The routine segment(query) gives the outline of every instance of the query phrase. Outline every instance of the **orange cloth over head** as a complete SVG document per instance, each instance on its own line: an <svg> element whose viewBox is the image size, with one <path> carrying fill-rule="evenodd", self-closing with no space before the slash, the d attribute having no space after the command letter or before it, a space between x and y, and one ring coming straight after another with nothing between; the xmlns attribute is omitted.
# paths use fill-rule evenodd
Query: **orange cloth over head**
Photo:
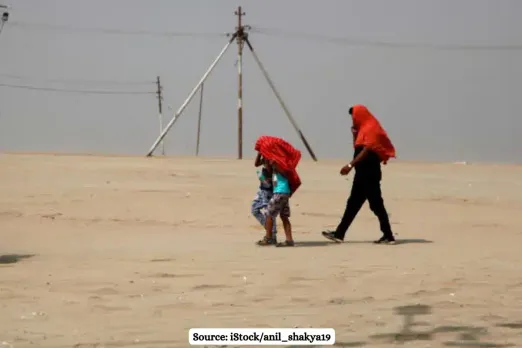
<svg viewBox="0 0 522 348"><path fill-rule="evenodd" d="M385 130L383 128L379 122L364 105L354 105L352 108L352 114L353 124L357 131L357 136L354 145L355 147L362 146L367 147L376 153L385 165L389 158L395 158L396 156L395 149Z"/></svg>
<svg viewBox="0 0 522 348"><path fill-rule="evenodd" d="M301 152L283 139L271 136L260 136L256 142L255 146L255 150L259 152L266 159L274 161L281 169L285 173L283 173L288 179L292 196L301 185L301 181L296 169L297 166L301 158Z"/></svg>

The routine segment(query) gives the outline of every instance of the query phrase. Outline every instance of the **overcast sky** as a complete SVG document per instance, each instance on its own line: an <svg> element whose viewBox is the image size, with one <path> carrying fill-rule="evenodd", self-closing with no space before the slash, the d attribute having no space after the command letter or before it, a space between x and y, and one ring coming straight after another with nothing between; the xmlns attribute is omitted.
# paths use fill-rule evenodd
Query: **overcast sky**
<svg viewBox="0 0 522 348"><path fill-rule="evenodd" d="M155 92L155 77L160 74L164 89L165 124L179 107L227 42L223 33L233 31L236 24L235 9L241 4L246 12L243 22L252 26L251 41L278 89L319 158L349 158L352 154L348 107L355 103L365 103L381 121L395 144L399 158L407 160L519 162L522 151L522 49L465 49L468 45L482 46L522 45L522 0L284 0L235 0L0 0L2 4L12 5L10 19L0 35L0 84L65 89ZM0 87L0 151L92 152L145 155L159 134L157 103L154 94L132 95L94 95ZM234 43L205 83L201 143L201 155L235 157L237 153L237 47ZM282 136L302 149L304 159L308 155L249 52L244 52L244 155L252 157L254 140L261 134ZM198 93L166 138L167 155L194 154L199 98ZM81 30L103 28L132 32L141 31L203 33L212 34L204 37L173 37L86 31ZM314 39L319 35L371 42L420 45L404 46L384 45L368 46ZM48 80L145 81L145 85L52 83ZM446 49L448 45L463 46L459 49Z"/></svg>

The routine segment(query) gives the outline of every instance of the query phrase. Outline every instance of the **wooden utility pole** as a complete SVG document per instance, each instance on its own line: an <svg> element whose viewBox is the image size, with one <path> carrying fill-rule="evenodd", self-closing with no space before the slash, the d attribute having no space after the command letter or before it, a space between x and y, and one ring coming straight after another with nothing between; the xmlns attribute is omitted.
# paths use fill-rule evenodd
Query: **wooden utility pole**
<svg viewBox="0 0 522 348"><path fill-rule="evenodd" d="M244 40L246 35L242 23L242 16L247 15L242 10L240 5L235 13L238 18L238 25L236 29L238 49L238 59L237 63L238 69L238 159L242 159L243 155L243 116L242 79L242 57Z"/></svg>
<svg viewBox="0 0 522 348"><path fill-rule="evenodd" d="M158 104L159 116L160 134L162 134L163 130L163 126L162 107L162 103L163 99L162 92L162 88L160 80L160 76L157 76L157 92ZM162 154L164 157L165 153L165 147L164 140L161 141L162 149Z"/></svg>
<svg viewBox="0 0 522 348"><path fill-rule="evenodd" d="M313 159L318 161L312 149L300 128L282 99L267 71L261 62L250 41L248 34L251 27L242 23L242 18L245 14L240 6L235 10L235 14L238 18L238 25L226 44L211 64L180 107L175 113L173 117L159 136L154 142L148 152L146 157L150 157L154 152L186 108L197 92L201 89L200 110L198 124L198 131L196 153L199 154L199 145L201 121L201 109L203 94L203 85L217 64L221 59L229 47L236 41L238 45L238 59L237 63L238 69L238 159L242 159L243 155L243 128L242 73L242 59L244 44L250 51L255 61L263 74L284 112ZM161 100L161 89L158 76L158 99ZM161 112L161 101L160 102L160 114Z"/></svg>
<svg viewBox="0 0 522 348"><path fill-rule="evenodd" d="M197 135L196 154L197 157L199 155L200 141L201 121L202 114L203 98L203 92L204 84L201 84L200 93L199 113L198 116Z"/></svg>

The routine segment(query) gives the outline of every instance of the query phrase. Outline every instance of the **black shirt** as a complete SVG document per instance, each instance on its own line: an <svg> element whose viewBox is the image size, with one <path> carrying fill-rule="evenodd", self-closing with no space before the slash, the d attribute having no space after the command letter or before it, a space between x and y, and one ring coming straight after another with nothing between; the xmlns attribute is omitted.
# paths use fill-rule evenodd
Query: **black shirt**
<svg viewBox="0 0 522 348"><path fill-rule="evenodd" d="M367 156L361 161L355 165L355 175L360 179L364 179L375 180L380 181L382 177L381 166L381 161L378 155L373 151L369 150ZM363 146L357 146L354 151L354 160L359 153L363 150Z"/></svg>

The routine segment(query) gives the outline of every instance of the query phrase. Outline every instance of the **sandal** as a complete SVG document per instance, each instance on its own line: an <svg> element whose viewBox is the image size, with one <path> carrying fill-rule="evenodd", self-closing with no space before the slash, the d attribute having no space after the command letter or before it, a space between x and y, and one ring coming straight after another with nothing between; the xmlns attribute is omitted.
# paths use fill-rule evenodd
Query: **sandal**
<svg viewBox="0 0 522 348"><path fill-rule="evenodd" d="M286 241L281 243L277 243L276 247L291 247L295 246L295 245L294 241L290 241L286 240Z"/></svg>
<svg viewBox="0 0 522 348"><path fill-rule="evenodd" d="M277 241L273 238L269 238L265 236L262 240L259 240L256 244L260 246L276 245L277 243Z"/></svg>

